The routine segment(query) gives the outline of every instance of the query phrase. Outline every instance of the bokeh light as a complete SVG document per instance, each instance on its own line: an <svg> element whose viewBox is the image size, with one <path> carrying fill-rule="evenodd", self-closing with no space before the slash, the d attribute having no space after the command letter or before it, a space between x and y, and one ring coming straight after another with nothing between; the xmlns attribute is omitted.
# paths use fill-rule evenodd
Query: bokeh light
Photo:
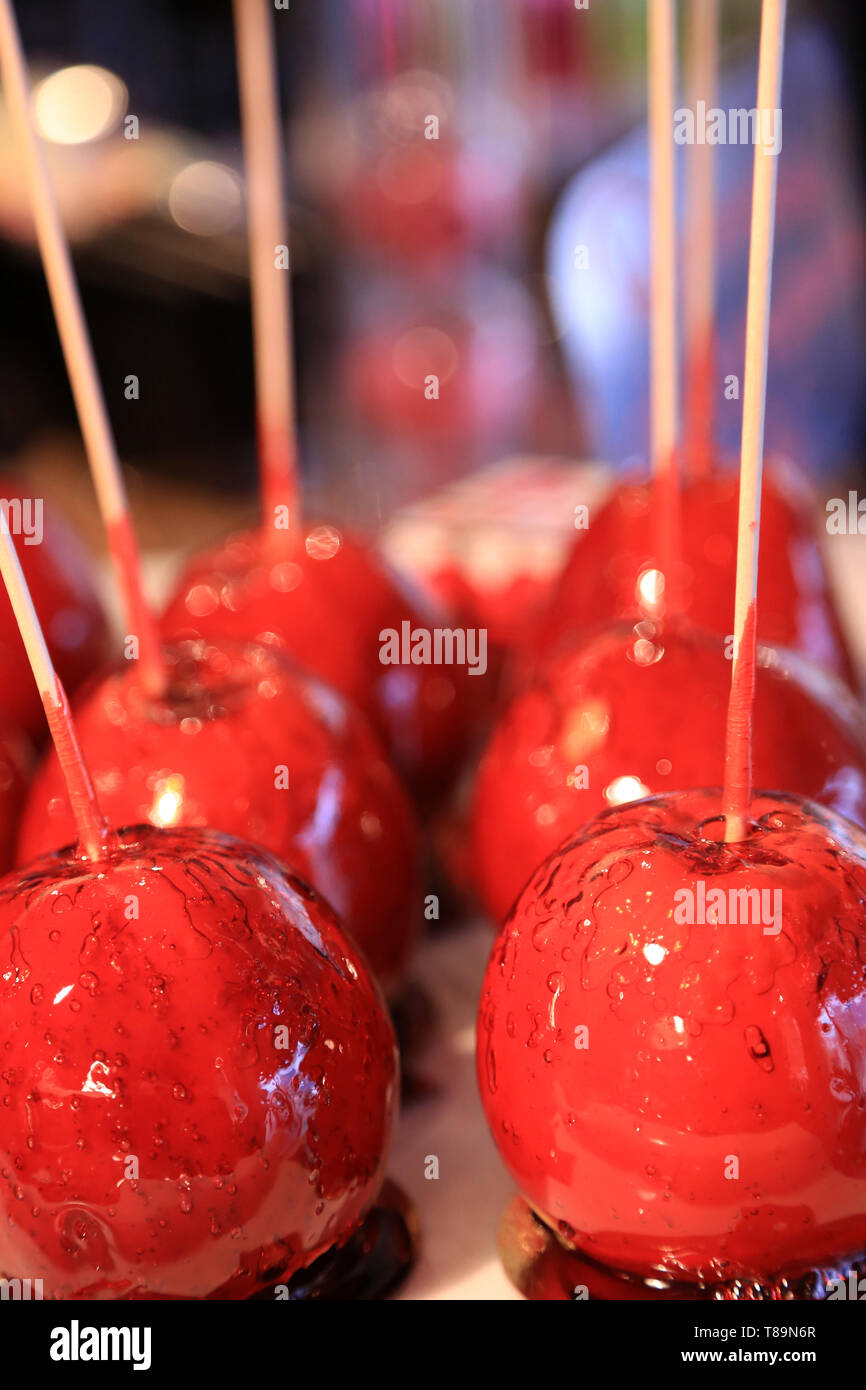
<svg viewBox="0 0 866 1390"><path fill-rule="evenodd" d="M227 232L241 221L242 191L240 177L230 168L214 161L197 161L187 165L176 174L170 186L168 200L170 213L176 224L184 230L198 236L207 237Z"/></svg>
<svg viewBox="0 0 866 1390"><path fill-rule="evenodd" d="M34 90L34 111L39 131L45 139L54 143L68 145L86 143L106 136L117 128L126 111L129 92L121 79L102 67L90 65L74 65L58 70L39 83Z"/></svg>

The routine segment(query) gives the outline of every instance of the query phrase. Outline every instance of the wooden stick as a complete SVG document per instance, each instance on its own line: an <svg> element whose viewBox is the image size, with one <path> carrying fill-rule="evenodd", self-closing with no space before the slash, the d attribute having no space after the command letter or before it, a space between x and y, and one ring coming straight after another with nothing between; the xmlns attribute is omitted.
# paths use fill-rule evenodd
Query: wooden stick
<svg viewBox="0 0 866 1390"><path fill-rule="evenodd" d="M273 528L284 507L293 521L299 498L290 286L290 270L276 267L277 246L288 245L282 167L282 138L272 12L269 0L233 0L243 146L246 175L260 485L264 526Z"/></svg>
<svg viewBox="0 0 866 1390"><path fill-rule="evenodd" d="M717 156L715 146L695 141L687 154L687 190L684 325L686 372L685 424L686 455L691 476L703 476L711 469L714 451L714 400L716 253L715 232ZM688 104L696 112L700 101L708 112L717 104L719 45L719 0L689 0Z"/></svg>
<svg viewBox="0 0 866 1390"><path fill-rule="evenodd" d="M675 223L675 182L673 120L675 99L675 35L674 0L649 0L648 55L650 180L650 419L651 463L654 474L674 469L678 429L678 373L676 327Z"/></svg>
<svg viewBox="0 0 866 1390"><path fill-rule="evenodd" d="M21 150L42 261L94 485L122 598L129 635L138 637L140 670L148 689L157 694L165 687L165 672L155 622L144 599L139 555L131 522L129 504L90 341L68 245L34 116L28 74L11 0L0 0L0 70L9 111Z"/></svg>
<svg viewBox="0 0 866 1390"><path fill-rule="evenodd" d="M7 523L5 512L0 509L0 569L42 701L64 778L82 852L89 859L97 861L105 857L115 839L99 809L90 776L78 744L64 689L55 671Z"/></svg>
<svg viewBox="0 0 866 1390"><path fill-rule="evenodd" d="M648 61L650 220L650 441L653 499L653 525L655 546L664 580L662 612L676 612L680 516L679 475L676 463L678 432L678 370L676 326L676 227L674 137L673 132L676 81L675 0L648 0Z"/></svg>
<svg viewBox="0 0 866 1390"><path fill-rule="evenodd" d="M769 330L778 155L764 149L757 139L754 154L743 401L733 667L727 722L723 807L726 818L725 841L738 842L747 835L751 788L752 752L752 709L755 677L757 581ZM776 112L780 105L786 0L763 0L758 75L757 107L759 121L765 112Z"/></svg>

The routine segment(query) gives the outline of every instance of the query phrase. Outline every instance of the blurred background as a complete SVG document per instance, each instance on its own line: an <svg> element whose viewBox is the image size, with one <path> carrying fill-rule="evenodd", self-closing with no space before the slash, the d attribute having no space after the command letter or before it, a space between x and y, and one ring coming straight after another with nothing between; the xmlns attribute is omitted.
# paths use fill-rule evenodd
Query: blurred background
<svg viewBox="0 0 866 1390"><path fill-rule="evenodd" d="M283 99L303 457L309 509L372 531L411 505L512 455L601 461L617 469L645 453L647 435L645 37L644 0L485 0L291 0L291 10L275 10ZM36 108L71 238L95 349L145 545L165 549L199 545L246 518L255 505L250 318L231 6L227 0L65 0L18 0L19 20L34 79ZM824 488L862 477L866 356L864 337L863 96L855 34L858 6L825 0L789 4L767 446L792 451ZM57 495L97 546L99 531L15 152L0 94L0 445L4 466L23 467L47 494ZM719 359L723 372L741 371L752 150L734 146L719 148ZM756 0L725 0L722 106L753 105L759 8ZM737 448L739 402L719 409L723 443ZM508 474L523 511L526 474ZM439 400L424 399L429 373L440 378ZM575 270L575 245L589 247L589 267ZM487 505L470 490L456 510ZM139 379L139 399L127 399L128 376ZM556 498L563 476L549 473Z"/></svg>

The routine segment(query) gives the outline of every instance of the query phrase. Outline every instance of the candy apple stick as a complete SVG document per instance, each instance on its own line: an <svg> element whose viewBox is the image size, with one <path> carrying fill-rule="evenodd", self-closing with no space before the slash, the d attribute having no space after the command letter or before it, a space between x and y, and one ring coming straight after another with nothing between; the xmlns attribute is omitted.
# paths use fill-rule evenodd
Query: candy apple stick
<svg viewBox="0 0 866 1390"><path fill-rule="evenodd" d="M42 701L63 774L77 829L80 847L87 859L98 860L104 856L114 837L99 809L90 776L79 748L64 689L54 669L40 625L6 520L5 513L0 510L0 569Z"/></svg>
<svg viewBox="0 0 866 1390"><path fill-rule="evenodd" d="M725 841L741 841L747 832L751 792L752 724L756 650L756 606L768 348L778 156L755 139L745 355L732 682L727 721L723 810L726 817ZM758 119L762 122L765 112L776 112L780 106L786 0L763 0L762 11L757 100Z"/></svg>
<svg viewBox="0 0 866 1390"><path fill-rule="evenodd" d="M648 62L650 210L650 446L652 471L657 501L655 509L660 559L665 580L665 607L670 607L674 601L673 583L679 521L679 506L676 452L678 425L678 373L676 324L675 227L675 180L673 127L675 86L675 0L648 0Z"/></svg>
<svg viewBox="0 0 866 1390"><path fill-rule="evenodd" d="M716 146L697 140L689 147L686 167L687 183L686 242L684 301L684 346L686 366L685 423L686 456L692 476L705 474L711 468L714 446L713 374L714 368L715 274ZM696 112L700 101L708 112L716 103L719 55L719 0L689 0L688 95L689 107Z"/></svg>
<svg viewBox="0 0 866 1390"><path fill-rule="evenodd" d="M284 508L293 522L298 501L296 415L289 269L277 267L278 247L287 246L278 89L273 26L273 7L268 0L233 0L244 159L246 171L257 422L262 512L266 527L280 523Z"/></svg>
<svg viewBox="0 0 866 1390"><path fill-rule="evenodd" d="M144 598L139 554L130 516L130 509L65 234L33 112L29 80L11 0L0 0L0 71L11 119L21 150L40 251L71 387L122 601L128 635L137 639L139 660L145 684L154 694L163 688L165 677L156 626Z"/></svg>

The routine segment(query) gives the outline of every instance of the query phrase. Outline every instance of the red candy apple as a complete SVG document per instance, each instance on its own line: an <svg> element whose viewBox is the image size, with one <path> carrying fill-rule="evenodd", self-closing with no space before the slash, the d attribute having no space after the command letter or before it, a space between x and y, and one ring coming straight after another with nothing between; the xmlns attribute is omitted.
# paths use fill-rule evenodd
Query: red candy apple
<svg viewBox="0 0 866 1390"><path fill-rule="evenodd" d="M209 826L261 845L288 863L332 904L384 987L399 983L420 921L416 834L409 800L362 716L335 692L293 669L282 651L253 644L218 646L201 640L166 650L170 686L164 698L152 699L142 687L138 666L129 664L94 684L76 709L76 732L103 811L114 825ZM18 863L73 841L75 830L56 753L51 749L39 770L24 812L18 847Z"/></svg>
<svg viewBox="0 0 866 1390"><path fill-rule="evenodd" d="M25 737L6 720L0 720L0 873L5 873L12 866L17 833L31 770L32 752Z"/></svg>
<svg viewBox="0 0 866 1390"><path fill-rule="evenodd" d="M866 977L866 835L841 817L794 796L756 793L746 840L724 845L719 792L694 792L659 797L607 811L558 848L535 873L497 939L486 975L479 1016L478 1075L486 1116L501 1155L527 1201L564 1243L612 1269L656 1281L719 1286L721 1297L738 1297L736 1281L753 1281L770 1290L811 1270L839 1269L866 1250Z"/></svg>
<svg viewBox="0 0 866 1390"><path fill-rule="evenodd" d="M656 509L656 494L649 483L623 483L591 521L575 547L549 611L542 619L533 647L542 658L554 652L563 638L573 638L600 623L643 614L656 617L659 609ZM807 498L792 471L781 467L767 470L763 489L758 596L758 639L799 651L854 685L853 668L830 594ZM725 635L732 631L739 480L734 473L717 472L709 476L684 481L680 495L680 564L674 577L674 609L708 632Z"/></svg>
<svg viewBox="0 0 866 1390"><path fill-rule="evenodd" d="M97 866L69 852L46 857L0 884L0 1010L3 1020L0 1075L0 1276L41 1278L46 1298L242 1298L288 1277L354 1232L379 1193L394 1113L397 1067L394 1037L377 989L328 906L269 855L216 832L139 827L121 834L120 844Z"/></svg>
<svg viewBox="0 0 866 1390"><path fill-rule="evenodd" d="M92 564L72 531L55 511L42 506L41 540L29 545L25 534L16 544L19 558L41 621L54 664L67 691L72 692L107 658L108 631L105 616L99 601ZM0 668L3 674L0 709L30 735L42 736L44 721L42 707L5 588L0 584ZM21 482L4 475L0 480L0 498L14 506L39 501ZM35 510L31 515L31 534L37 538Z"/></svg>
<svg viewBox="0 0 866 1390"><path fill-rule="evenodd" d="M383 634L402 631L402 624L429 630L438 622L435 614L421 611L417 599L402 592L396 579L372 551L330 526L315 526L277 546L271 533L245 532L190 563L162 622L168 637L199 635L215 638L280 640L299 664L346 695L371 719L397 764L415 787L436 788L447 782L465 748L470 722L467 704L471 689L465 668L454 665L382 664Z"/></svg>
<svg viewBox="0 0 866 1390"><path fill-rule="evenodd" d="M499 922L535 868L561 840L606 807L683 786L705 785L720 778L731 673L722 642L683 623L658 624L646 621L610 627L551 661L533 686L519 694L505 710L484 753L477 776L472 820L476 882L491 914ZM799 792L866 825L866 738L861 711L847 689L794 654L764 649L758 671L754 715L754 774L757 785Z"/></svg>
<svg viewBox="0 0 866 1390"><path fill-rule="evenodd" d="M340 394L364 428L427 447L435 478L446 481L465 468L465 454L484 454L493 439L507 439L525 418L537 380L538 334L537 308L522 285L506 276L469 274L444 286L440 284L418 304L394 310L387 306L359 323L343 353L339 370Z"/></svg>
<svg viewBox="0 0 866 1390"><path fill-rule="evenodd" d="M339 212L353 244L373 247L390 261L394 256L414 264L447 261L463 251L468 237L466 199L459 182L460 171L457 153L446 141L414 141L412 145L389 147L365 162L358 176L350 183L339 203Z"/></svg>
<svg viewBox="0 0 866 1390"><path fill-rule="evenodd" d="M342 108L332 105L303 116L303 135L294 154L295 173L340 226L344 242L363 251L367 275L371 256L385 260L390 271L396 258L410 266L415 282L428 271L441 272L480 248L489 260L520 235L526 206L527 134L518 105L499 98L493 111L474 109L469 130L461 132L454 86L440 74L412 65L364 88L361 95Z"/></svg>

